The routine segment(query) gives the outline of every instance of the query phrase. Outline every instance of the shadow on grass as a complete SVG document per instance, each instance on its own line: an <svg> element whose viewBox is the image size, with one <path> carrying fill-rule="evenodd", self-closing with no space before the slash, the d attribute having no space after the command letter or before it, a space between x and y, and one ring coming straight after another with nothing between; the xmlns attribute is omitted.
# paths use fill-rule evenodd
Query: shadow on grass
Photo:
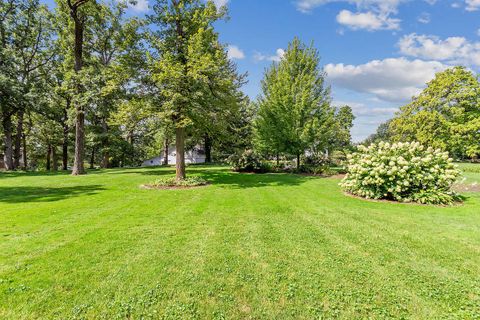
<svg viewBox="0 0 480 320"><path fill-rule="evenodd" d="M308 180L315 179L315 177L287 174L260 174L240 173L234 172L228 167L224 167L204 165L189 165L186 170L187 176L199 176L209 182L209 184L227 187L238 188L253 188L275 186L293 186L300 185ZM175 176L175 167L152 167L138 173L144 175L161 177L166 175Z"/></svg>
<svg viewBox="0 0 480 320"><path fill-rule="evenodd" d="M51 176L65 176L70 174L72 172L68 171L58 171L54 172L40 171L0 171L0 179L11 178L24 177Z"/></svg>
<svg viewBox="0 0 480 320"><path fill-rule="evenodd" d="M284 186L297 186L315 178L312 177L288 174L258 174L240 173L232 172L228 170L216 171L207 171L199 172L202 178L206 179L210 184L236 188L256 188L261 187Z"/></svg>
<svg viewBox="0 0 480 320"><path fill-rule="evenodd" d="M47 187L30 187L26 186L10 187L0 187L0 202L11 203L42 202L52 202L61 200L72 197L93 195L98 193L98 192L106 189L99 185L90 185L88 186L61 187L57 188Z"/></svg>

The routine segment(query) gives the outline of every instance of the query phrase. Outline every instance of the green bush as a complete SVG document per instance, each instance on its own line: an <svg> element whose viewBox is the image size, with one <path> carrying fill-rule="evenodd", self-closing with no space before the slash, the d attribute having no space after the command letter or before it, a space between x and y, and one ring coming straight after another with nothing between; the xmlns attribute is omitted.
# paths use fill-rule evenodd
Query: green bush
<svg viewBox="0 0 480 320"><path fill-rule="evenodd" d="M429 148L425 148L417 142L411 143L398 143L392 144L380 142L379 144L373 144L368 147L360 146L359 151L348 156L347 176L341 182L342 188L349 193L369 199L384 199L405 202L416 202L426 204L451 204L461 198L451 190L452 185L456 180L460 173L446 152Z"/></svg>
<svg viewBox="0 0 480 320"><path fill-rule="evenodd" d="M319 155L310 155L305 157L299 168L293 171L297 173L302 173L318 175L332 175L336 173L331 167L331 162L329 158L325 156Z"/></svg>
<svg viewBox="0 0 480 320"><path fill-rule="evenodd" d="M178 180L177 181L175 177L166 177L158 179L152 183L147 185L149 187L155 188L170 187L189 187L202 186L207 184L207 181L199 177L193 176L186 178L182 180Z"/></svg>
<svg viewBox="0 0 480 320"><path fill-rule="evenodd" d="M268 172L271 168L269 164L263 161L262 157L258 154L251 150L247 150L240 154L238 153L230 156L227 161L234 170L238 172L248 172L263 173Z"/></svg>

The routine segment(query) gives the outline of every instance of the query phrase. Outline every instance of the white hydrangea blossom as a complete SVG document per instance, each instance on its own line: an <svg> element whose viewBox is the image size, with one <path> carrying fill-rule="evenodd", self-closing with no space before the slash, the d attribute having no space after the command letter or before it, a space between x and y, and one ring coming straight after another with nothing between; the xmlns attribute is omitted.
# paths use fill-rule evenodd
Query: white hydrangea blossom
<svg viewBox="0 0 480 320"><path fill-rule="evenodd" d="M367 147L359 145L357 153L349 154L347 158L348 173L340 184L344 190L353 194L367 198L378 199L388 199L405 202L415 201L425 203L451 203L457 196L451 191L451 187L460 174L459 170L447 153L431 147L426 148L417 142L396 143L392 144L381 142Z"/></svg>

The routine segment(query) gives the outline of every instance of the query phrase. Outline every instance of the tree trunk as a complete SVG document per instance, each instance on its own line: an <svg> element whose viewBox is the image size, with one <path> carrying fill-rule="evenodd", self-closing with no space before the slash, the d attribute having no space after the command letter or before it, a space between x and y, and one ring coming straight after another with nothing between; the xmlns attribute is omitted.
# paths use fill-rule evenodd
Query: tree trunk
<svg viewBox="0 0 480 320"><path fill-rule="evenodd" d="M277 167L279 167L280 161L279 155L277 152L276 157L276 163Z"/></svg>
<svg viewBox="0 0 480 320"><path fill-rule="evenodd" d="M176 179L177 181L184 180L186 177L185 166L185 154L184 150L185 140L185 128L183 127L180 127L176 128Z"/></svg>
<svg viewBox="0 0 480 320"><path fill-rule="evenodd" d="M77 99L75 106L76 110L75 151L74 166L72 171L72 175L81 175L85 174L84 163L84 159L85 121L85 116L84 109ZM74 67L77 74L79 73L83 66L83 45L84 25L77 15L77 10L71 12L74 21L75 35L75 40L74 51L75 63ZM80 95L82 91L79 84L77 86L77 94Z"/></svg>
<svg viewBox="0 0 480 320"><path fill-rule="evenodd" d="M48 144L47 152L46 157L46 170L49 171L51 170L51 156L52 148L50 144Z"/></svg>
<svg viewBox="0 0 480 320"><path fill-rule="evenodd" d="M58 158L56 150L56 146L52 146L52 167L53 171L58 171Z"/></svg>
<svg viewBox="0 0 480 320"><path fill-rule="evenodd" d="M4 115L3 121L2 122L4 133L4 160L5 168L7 171L14 170L13 154L12 145L12 120L10 115Z"/></svg>
<svg viewBox="0 0 480 320"><path fill-rule="evenodd" d="M300 169L300 154L297 154L297 169Z"/></svg>
<svg viewBox="0 0 480 320"><path fill-rule="evenodd" d="M92 146L92 148L90 160L90 169L94 169L95 157L95 147Z"/></svg>
<svg viewBox="0 0 480 320"><path fill-rule="evenodd" d="M206 163L211 163L212 161L211 155L212 143L210 136L209 136L207 132L204 137L205 158L205 160Z"/></svg>
<svg viewBox="0 0 480 320"><path fill-rule="evenodd" d="M168 166L169 162L168 163L169 147L169 140L167 137L164 142L164 148L163 153L164 151L163 157L164 157L163 161L163 165Z"/></svg>
<svg viewBox="0 0 480 320"><path fill-rule="evenodd" d="M84 140L85 136L84 119L84 115L83 110L77 108L76 123L76 130L75 151L74 166L72 171L72 175L80 175L85 174L84 163L84 148L85 142Z"/></svg>
<svg viewBox="0 0 480 320"><path fill-rule="evenodd" d="M64 110L64 116L62 125L63 127L63 132L62 153L62 170L68 170L68 157L69 131L70 129L68 123L68 111L70 108L70 99L67 99L67 104L65 109Z"/></svg>
<svg viewBox="0 0 480 320"><path fill-rule="evenodd" d="M26 136L25 131L22 136L22 146L23 144L22 151L22 155L23 169L26 170L27 170L28 166L27 157L27 151L26 140Z"/></svg>
<svg viewBox="0 0 480 320"><path fill-rule="evenodd" d="M18 115L17 123L15 140L14 161L14 165L15 169L20 167L20 162L22 154L21 150L22 146L23 127L24 114L24 110L20 110L17 115Z"/></svg>
<svg viewBox="0 0 480 320"><path fill-rule="evenodd" d="M102 119L102 127L104 139L103 137L102 142L102 160L101 167L104 168L109 168L109 147L108 130L108 126L105 119Z"/></svg>

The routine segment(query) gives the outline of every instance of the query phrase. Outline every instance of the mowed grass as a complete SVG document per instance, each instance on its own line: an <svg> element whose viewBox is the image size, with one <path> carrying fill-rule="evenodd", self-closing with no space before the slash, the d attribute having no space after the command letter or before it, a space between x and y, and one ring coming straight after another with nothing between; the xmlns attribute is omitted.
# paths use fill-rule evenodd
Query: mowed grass
<svg viewBox="0 0 480 320"><path fill-rule="evenodd" d="M256 175L231 173L225 167L188 167L189 174L200 175L212 183L208 187L186 190L144 190L138 187L161 176L173 174L172 168L95 171L79 178L64 174L0 173L0 319L282 319L345 318L480 319L480 194L470 193L464 205L448 208L366 201L346 196L339 190L338 179L276 174Z"/></svg>

